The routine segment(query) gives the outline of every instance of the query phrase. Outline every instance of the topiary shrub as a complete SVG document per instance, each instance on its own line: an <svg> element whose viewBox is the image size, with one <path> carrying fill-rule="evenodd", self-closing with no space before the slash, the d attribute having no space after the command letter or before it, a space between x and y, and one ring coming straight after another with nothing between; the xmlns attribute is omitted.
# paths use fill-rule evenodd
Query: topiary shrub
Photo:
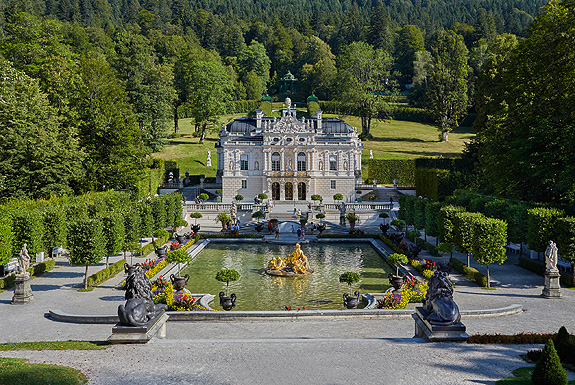
<svg viewBox="0 0 575 385"><path fill-rule="evenodd" d="M550 338L545 345L541 357L537 362L532 375L532 380L535 385L567 385L568 383L567 373L561 364L559 357L555 349L553 341Z"/></svg>
<svg viewBox="0 0 575 385"><path fill-rule="evenodd" d="M267 199L268 199L268 195L264 193L260 193L259 195L258 193L258 198L262 200Z"/></svg>
<svg viewBox="0 0 575 385"><path fill-rule="evenodd" d="M342 274L341 274L339 278L339 282L343 283L347 283L349 286L350 294L351 296L351 285L355 283L360 281L362 279L361 275L355 272L346 272Z"/></svg>
<svg viewBox="0 0 575 385"><path fill-rule="evenodd" d="M245 198L241 195L239 194L237 195L233 198L237 201L241 201Z"/></svg>
<svg viewBox="0 0 575 385"><path fill-rule="evenodd" d="M321 201L322 199L321 195L315 194L311 196L311 199L315 201Z"/></svg>
<svg viewBox="0 0 575 385"><path fill-rule="evenodd" d="M390 254L387 258L387 262L393 265L396 265L396 276L400 275L399 274L399 265L408 263L408 259L406 255L398 253Z"/></svg>
<svg viewBox="0 0 575 385"><path fill-rule="evenodd" d="M562 362L567 362L572 364L574 356L575 343L572 336L569 334L563 325L559 330L557 335L554 341L554 345L559 356Z"/></svg>
<svg viewBox="0 0 575 385"><path fill-rule="evenodd" d="M240 275L236 270L232 269L222 269L216 273L215 279L221 282L226 282L226 297L228 294L229 282L235 281L239 280L240 276Z"/></svg>

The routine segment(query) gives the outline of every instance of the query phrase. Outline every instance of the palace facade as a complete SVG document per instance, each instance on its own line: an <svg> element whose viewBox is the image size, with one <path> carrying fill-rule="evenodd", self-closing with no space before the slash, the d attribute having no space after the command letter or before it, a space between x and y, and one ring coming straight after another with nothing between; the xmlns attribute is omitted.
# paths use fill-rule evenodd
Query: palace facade
<svg viewBox="0 0 575 385"><path fill-rule="evenodd" d="M339 193L343 195L345 201L353 202L355 198L355 185L361 183L361 151L363 146L355 128L336 118L322 118L322 111L318 110L311 119L299 118L288 97L285 102L281 118L266 117L258 108L255 117L245 117L237 119L222 128L216 147L217 151L217 182L222 184L222 202L231 202L238 193L248 200L262 192L275 201L311 201L311 195L318 194L327 202L333 201L333 195Z"/></svg>

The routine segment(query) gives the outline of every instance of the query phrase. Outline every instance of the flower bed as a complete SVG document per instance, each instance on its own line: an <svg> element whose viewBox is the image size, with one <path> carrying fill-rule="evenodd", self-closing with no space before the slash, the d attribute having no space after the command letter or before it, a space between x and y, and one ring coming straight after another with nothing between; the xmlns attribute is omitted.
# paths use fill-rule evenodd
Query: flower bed
<svg viewBox="0 0 575 385"><path fill-rule="evenodd" d="M395 294L390 292L385 293L382 299L378 300L377 307L379 309L404 309L408 303L415 303L422 302L427 292L428 286L428 282L420 282L414 277L407 280L400 293Z"/></svg>
<svg viewBox="0 0 575 385"><path fill-rule="evenodd" d="M206 308L197 303L195 298L190 293L176 294L174 291L172 284L167 282L161 275L154 283L152 287L153 299L156 304L162 303L167 305L169 311L213 311L213 309Z"/></svg>
<svg viewBox="0 0 575 385"><path fill-rule="evenodd" d="M520 333L515 335L489 334L473 335L468 339L468 343L481 344L545 344L550 339L554 340L557 334L557 333L552 334L532 333Z"/></svg>

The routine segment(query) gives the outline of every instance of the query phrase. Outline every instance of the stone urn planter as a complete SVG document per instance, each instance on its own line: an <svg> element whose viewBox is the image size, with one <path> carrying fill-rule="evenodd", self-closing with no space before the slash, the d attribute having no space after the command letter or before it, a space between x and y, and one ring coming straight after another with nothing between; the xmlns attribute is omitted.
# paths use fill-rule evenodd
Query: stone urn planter
<svg viewBox="0 0 575 385"><path fill-rule="evenodd" d="M191 229L195 235L196 234L200 231L200 225L192 225L191 228Z"/></svg>
<svg viewBox="0 0 575 385"><path fill-rule="evenodd" d="M258 234L263 230L264 226L262 223L257 223L255 226L255 230L256 230Z"/></svg>
<svg viewBox="0 0 575 385"><path fill-rule="evenodd" d="M185 235L175 234L175 238L180 245L182 245L185 241Z"/></svg>
<svg viewBox="0 0 575 385"><path fill-rule="evenodd" d="M233 292L230 296L226 296L224 292L220 292L219 294L220 302L221 307L226 311L230 311L232 308L236 306L236 296Z"/></svg>
<svg viewBox="0 0 575 385"><path fill-rule="evenodd" d="M353 296L347 293L343 293L344 304L347 308L348 309L357 309L357 308L359 304L359 297L360 293L356 290Z"/></svg>
<svg viewBox="0 0 575 385"><path fill-rule="evenodd" d="M395 291L400 290L402 287L404 283L404 277L400 276L394 275L391 273L390 272L388 276L390 284L392 285Z"/></svg>
<svg viewBox="0 0 575 385"><path fill-rule="evenodd" d="M160 258L161 257L165 257L166 255L167 249L164 245L163 247L156 248L155 251L156 255Z"/></svg>
<svg viewBox="0 0 575 385"><path fill-rule="evenodd" d="M187 273L186 275L182 277L172 274L170 277L173 287L176 292L183 291L188 282L189 278L189 276Z"/></svg>

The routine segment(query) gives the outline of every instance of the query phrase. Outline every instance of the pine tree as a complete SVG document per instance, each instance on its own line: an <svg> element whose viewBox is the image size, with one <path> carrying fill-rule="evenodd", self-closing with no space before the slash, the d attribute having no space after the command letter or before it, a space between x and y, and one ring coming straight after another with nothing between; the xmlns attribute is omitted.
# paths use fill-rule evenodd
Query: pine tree
<svg viewBox="0 0 575 385"><path fill-rule="evenodd" d="M552 340L548 340L546 344L540 359L538 360L532 375L532 380L535 385L568 385L568 380L567 375L565 370L562 366Z"/></svg>

